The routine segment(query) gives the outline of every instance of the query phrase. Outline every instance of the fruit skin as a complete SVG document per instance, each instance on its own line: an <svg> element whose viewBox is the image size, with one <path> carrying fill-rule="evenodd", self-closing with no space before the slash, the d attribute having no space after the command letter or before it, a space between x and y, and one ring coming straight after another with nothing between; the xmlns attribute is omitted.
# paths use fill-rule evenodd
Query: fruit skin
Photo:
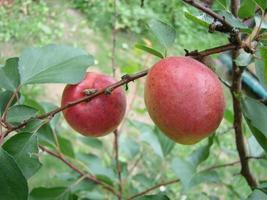
<svg viewBox="0 0 267 200"><path fill-rule="evenodd" d="M168 57L161 60L152 67L148 74L145 85L145 103L150 116L154 122L168 137L181 144L194 144L213 133L213 132L219 125L223 117L225 104L222 86L217 76L207 67L203 64L189 57Z"/></svg>
<svg viewBox="0 0 267 200"><path fill-rule="evenodd" d="M115 130L120 123L124 116L126 108L126 98L124 92L122 88L117 88L109 95L101 95L93 99L89 102L83 102L67 109L63 111L63 115L70 126L75 130L83 135L96 137L103 136ZM70 102L71 102L86 96L84 93L84 90L89 89L100 89L112 84L116 82L112 77L105 75L92 72L89 72L81 82L75 85L67 85L63 92L61 104L63 106Z"/></svg>

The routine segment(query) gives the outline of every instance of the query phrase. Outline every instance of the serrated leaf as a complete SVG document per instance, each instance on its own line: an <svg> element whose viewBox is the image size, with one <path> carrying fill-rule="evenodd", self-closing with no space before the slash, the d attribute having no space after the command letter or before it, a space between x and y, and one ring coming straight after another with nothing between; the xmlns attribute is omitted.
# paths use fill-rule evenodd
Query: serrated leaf
<svg viewBox="0 0 267 200"><path fill-rule="evenodd" d="M197 167L200 163L205 161L209 156L210 153L210 149L213 143L214 137L214 135L209 137L208 142L206 145L200 147L194 151L192 153L188 158L187 160L196 168L197 168Z"/></svg>
<svg viewBox="0 0 267 200"><path fill-rule="evenodd" d="M20 80L18 69L18 60L20 60L16 57L14 58L10 58L8 59L3 67L0 67L0 87L7 89L5 90L15 91L18 86L19 86Z"/></svg>
<svg viewBox="0 0 267 200"><path fill-rule="evenodd" d="M37 156L38 152L37 136L35 134L27 133L23 133L21 132L12 137L5 142L3 146L3 149L13 156L24 175L28 180L32 175L33 175L40 169L41 165Z"/></svg>
<svg viewBox="0 0 267 200"><path fill-rule="evenodd" d="M17 105L10 107L10 108L7 113L7 121L10 123L19 123L29 119L37 114L37 110L31 107L23 105Z"/></svg>
<svg viewBox="0 0 267 200"><path fill-rule="evenodd" d="M146 52L147 52L160 58L164 58L163 54L160 52L154 49L141 44L136 44L135 47Z"/></svg>
<svg viewBox="0 0 267 200"><path fill-rule="evenodd" d="M52 188L38 187L40 188L35 188L31 191L30 195L29 200L73 200L71 193L69 189L70 188L62 187L56 187Z"/></svg>
<svg viewBox="0 0 267 200"><path fill-rule="evenodd" d="M94 63L93 57L86 52L80 49L74 48L70 46L64 45L50 45L40 48L30 48L23 51L19 59L19 69L21 81L22 84L45 83L66 83L73 84L79 82L83 78L87 68Z"/></svg>
<svg viewBox="0 0 267 200"><path fill-rule="evenodd" d="M0 195L1 199L10 200L27 200L28 198L28 187L27 182L20 169L11 155L9 155L6 151L1 148L0 149Z"/></svg>
<svg viewBox="0 0 267 200"><path fill-rule="evenodd" d="M255 2L251 0L243 0L238 12L238 16L243 19L252 17L253 15L254 17L256 6Z"/></svg>
<svg viewBox="0 0 267 200"><path fill-rule="evenodd" d="M167 48L171 47L174 43L176 36L176 32L174 28L168 24L159 20L152 19L148 21L148 25L150 29L157 38L162 45L166 48Z"/></svg>

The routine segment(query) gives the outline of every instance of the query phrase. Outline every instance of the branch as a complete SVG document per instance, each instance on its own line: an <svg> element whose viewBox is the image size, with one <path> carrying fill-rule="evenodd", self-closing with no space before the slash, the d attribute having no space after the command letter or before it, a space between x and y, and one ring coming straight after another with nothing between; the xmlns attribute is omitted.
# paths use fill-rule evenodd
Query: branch
<svg viewBox="0 0 267 200"><path fill-rule="evenodd" d="M72 169L82 176L86 179L95 183L96 184L100 185L105 189L109 191L113 194L117 196L118 196L117 192L114 189L114 188L105 183L100 181L94 176L92 176L84 172L83 172L76 166L72 163L65 159L63 155L62 154L58 154L50 150L43 146L39 145L39 148L43 151L57 158L63 162L67 165Z"/></svg>
<svg viewBox="0 0 267 200"><path fill-rule="evenodd" d="M239 46L241 45L237 45L229 43L229 44L224 45L216 47L201 51L202 52L198 52L197 50L189 52L186 50L185 49L186 53L185 55L187 56L191 56L194 57L194 58L199 60L202 59L202 58L212 54L215 54L227 51L233 50L237 50L243 47Z"/></svg>
<svg viewBox="0 0 267 200"><path fill-rule="evenodd" d="M230 32L232 31L234 27L229 23L226 21L224 17L219 15L213 11L209 8L206 7L200 3L196 2L193 0L182 0L186 3L200 10L205 13L214 18L214 20L220 21L224 27L223 28L224 31Z"/></svg>
<svg viewBox="0 0 267 200"><path fill-rule="evenodd" d="M121 86L129 83L130 82L140 78L146 76L148 72L148 70L143 70L145 71L142 71L132 75L127 75L123 76L121 80L117 82L99 90L92 94L76 100L56 109L44 114L36 116L35 119L44 119L48 117L54 117L54 115L64 110L83 102L92 100L93 99L96 97L104 94L105 95L109 95L112 91ZM5 132L5 137L10 133L19 129L22 128L29 123L32 119L29 119L22 123L17 126L13 127Z"/></svg>
<svg viewBox="0 0 267 200"><path fill-rule="evenodd" d="M98 90L94 93L84 97L76 100L72 102L70 102L64 106L58 108L49 112L35 117L25 121L18 125L7 130L4 134L5 137L10 133L24 127L26 125L33 119L44 119L48 117L54 117L54 115L64 110L83 102L89 101L101 95L107 95L111 93L112 91L121 86L128 84L128 83L140 78L146 76L149 70L149 69L130 75L124 75L121 80L104 88ZM198 52L198 54L191 57L195 58L200 56L198 55L204 56L208 56L214 54L223 52L227 51L234 46L224 47L229 45L222 45L217 47ZM187 52L188 55L192 54L189 52ZM239 46L235 47L238 48L242 48Z"/></svg>
<svg viewBox="0 0 267 200"><path fill-rule="evenodd" d="M234 125L235 135L236 145L240 160L241 164L241 174L246 180L251 189L255 188L257 185L257 183L250 171L247 155L244 139L242 127L242 112L240 99L241 89L242 84L241 83L241 78L243 71L234 61L238 55L238 50L234 50L232 55L233 65L233 79L232 84L231 91L233 102L234 118L234 122L233 127ZM232 12L236 17L239 6L240 2L239 0L232 0L231 3L231 8Z"/></svg>
<svg viewBox="0 0 267 200"><path fill-rule="evenodd" d="M115 77L116 73L116 65L115 60L116 44L116 35L117 31L116 29L117 13L117 4L116 0L113 0L114 8L113 22L112 29L112 55L111 59L112 63L112 69L113 77Z"/></svg>
<svg viewBox="0 0 267 200"><path fill-rule="evenodd" d="M117 170L118 180L119 189L118 200L122 200L122 191L123 193L122 185L121 168L121 167L119 159L119 133L117 129L114 132L114 141L115 157L116 166Z"/></svg>

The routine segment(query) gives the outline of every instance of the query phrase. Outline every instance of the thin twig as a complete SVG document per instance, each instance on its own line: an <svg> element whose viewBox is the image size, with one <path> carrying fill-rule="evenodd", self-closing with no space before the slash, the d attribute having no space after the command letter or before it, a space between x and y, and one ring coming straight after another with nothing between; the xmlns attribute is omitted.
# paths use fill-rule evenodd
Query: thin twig
<svg viewBox="0 0 267 200"><path fill-rule="evenodd" d="M43 146L39 145L39 148L43 151L57 158L63 162L83 177L83 176L88 180L94 182L96 184L100 185L105 189L109 191L113 194L117 196L118 195L114 188L103 182L102 182L99 180L94 176L92 176L82 171L76 166L72 163L70 161L66 160L64 156L56 153L50 150Z"/></svg>
<svg viewBox="0 0 267 200"><path fill-rule="evenodd" d="M234 50L232 54L233 66L233 78L231 92L233 101L234 119L234 124L233 124L235 132L236 145L240 160L241 164L241 174L246 180L248 184L252 189L256 187L257 183L250 171L248 160L247 158L246 160L247 155L244 138L243 134L242 123L242 111L241 107L240 96L242 88L241 89L242 83L242 79L241 79L243 71L236 63L234 60L235 60L238 55L238 51ZM233 15L237 16L237 12L239 8L240 2L239 0L231 0L231 8Z"/></svg>
<svg viewBox="0 0 267 200"><path fill-rule="evenodd" d="M198 52L197 50L189 52L186 49L186 56L190 56L194 57L194 58L199 60L204 59L202 58L212 54L215 54L228 51L238 49L242 48L241 47L241 46L230 43L228 44L216 47L201 51L202 52Z"/></svg>
<svg viewBox="0 0 267 200"><path fill-rule="evenodd" d="M114 134L114 145L115 155L116 169L117 167L118 183L119 189L118 196L118 200L122 200L123 190L122 182L121 171L121 167L119 159L119 134L117 129L113 132Z"/></svg>

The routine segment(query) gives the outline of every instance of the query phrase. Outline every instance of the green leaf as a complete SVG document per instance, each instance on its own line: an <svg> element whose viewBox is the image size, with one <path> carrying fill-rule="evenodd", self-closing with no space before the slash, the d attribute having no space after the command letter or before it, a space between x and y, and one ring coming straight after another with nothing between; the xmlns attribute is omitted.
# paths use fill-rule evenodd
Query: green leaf
<svg viewBox="0 0 267 200"><path fill-rule="evenodd" d="M163 194L158 194L154 195L146 195L142 197L137 198L136 200L170 200L170 198Z"/></svg>
<svg viewBox="0 0 267 200"><path fill-rule="evenodd" d="M197 24L202 26L206 28L209 28L210 24L214 21L212 18L205 14L197 15L193 15L192 13L186 12L185 13L185 17L190 20Z"/></svg>
<svg viewBox="0 0 267 200"><path fill-rule="evenodd" d="M5 151L1 148L0 149L0 195L1 199L6 200L27 200L28 198L28 187L27 182L20 169L11 155L10 155Z"/></svg>
<svg viewBox="0 0 267 200"><path fill-rule="evenodd" d="M40 188L35 188L31 191L30 195L29 200L73 200L71 193L69 188L63 187L56 187L52 188L38 187Z"/></svg>
<svg viewBox="0 0 267 200"><path fill-rule="evenodd" d="M265 137L267 137L267 125L266 121L267 117L267 107L261 103L260 103L256 100L253 99L249 97L246 97L242 104L244 112L245 117L247 117L251 122L253 126L263 133L264 133Z"/></svg>
<svg viewBox="0 0 267 200"><path fill-rule="evenodd" d="M112 169L113 168L109 168L105 167L101 159L97 156L93 154L89 154L79 153L77 156L78 159L83 161L86 165L91 173L98 176L103 178L105 176L107 179L114 180L116 176L115 175Z"/></svg>
<svg viewBox="0 0 267 200"><path fill-rule="evenodd" d="M229 0L216 0L216 1L223 9L227 10L229 6Z"/></svg>
<svg viewBox="0 0 267 200"><path fill-rule="evenodd" d="M100 139L92 137L85 137L81 136L83 137L79 137L80 141L89 146L94 148L101 149L103 148L103 143Z"/></svg>
<svg viewBox="0 0 267 200"><path fill-rule="evenodd" d="M257 138L256 140L255 135L254 137L253 135L249 137L248 142L249 155L252 156L259 157L257 156L262 156L264 152L264 150L257 141Z"/></svg>
<svg viewBox="0 0 267 200"><path fill-rule="evenodd" d="M253 17L255 13L256 5L254 1L250 0L243 0L238 12L238 16L243 19Z"/></svg>
<svg viewBox="0 0 267 200"><path fill-rule="evenodd" d="M37 114L37 110L31 107L23 105L16 105L9 108L7 115L7 121L10 123L19 123L29 119Z"/></svg>
<svg viewBox="0 0 267 200"><path fill-rule="evenodd" d="M234 118L232 110L231 110L228 108L226 108L224 113L224 117L229 123L233 123Z"/></svg>
<svg viewBox="0 0 267 200"><path fill-rule="evenodd" d="M54 147L56 146L55 141L54 135L53 134L53 130L49 124L46 124L42 126L37 132L38 142L43 145L47 146Z"/></svg>
<svg viewBox="0 0 267 200"><path fill-rule="evenodd" d="M123 133L120 137L120 151L122 154L126 154L128 157L132 159L133 158L140 152L140 144L137 144L139 143L135 141L137 140L130 138L132 137L127 136L124 134Z"/></svg>
<svg viewBox="0 0 267 200"><path fill-rule="evenodd" d="M175 145L175 142L166 136L164 135L166 134L162 133L158 127L155 127L154 129L154 133L155 133L158 139L162 152L165 157L171 152Z"/></svg>
<svg viewBox="0 0 267 200"><path fill-rule="evenodd" d="M154 49L141 44L136 44L135 47L151 54L156 56L160 58L164 58L163 54L160 52Z"/></svg>
<svg viewBox="0 0 267 200"><path fill-rule="evenodd" d="M251 120L249 120L246 116L245 118L247 123L251 131L255 137L257 141L266 152L267 152L267 140L266 136L262 132L252 125Z"/></svg>
<svg viewBox="0 0 267 200"><path fill-rule="evenodd" d="M215 171L201 171L203 172L196 173L192 178L189 183L188 188L188 189L205 182L206 183L220 183L221 181L217 172Z"/></svg>
<svg viewBox="0 0 267 200"><path fill-rule="evenodd" d="M253 99L249 97L246 97L242 102L242 110L243 108L245 118L248 124L251 131L261 146L267 151L267 125L265 121L266 121L267 115L267 107L264 105Z"/></svg>
<svg viewBox="0 0 267 200"><path fill-rule="evenodd" d="M262 47L261 49L260 47L257 53L257 56L261 57L261 59L256 59L256 63L255 61L256 67L256 72L257 76L259 79L260 83L266 87L267 85L267 48Z"/></svg>
<svg viewBox="0 0 267 200"><path fill-rule="evenodd" d="M248 196L246 200L262 200L267 199L267 194L258 189L254 189L256 190L252 190L254 191Z"/></svg>
<svg viewBox="0 0 267 200"><path fill-rule="evenodd" d="M75 157L74 151L72 145L72 144L68 139L61 137L58 136L58 140L60 147L61 151L63 154L73 158Z"/></svg>
<svg viewBox="0 0 267 200"><path fill-rule="evenodd" d="M265 0L254 0L259 7L262 7L260 8L264 10L267 9L267 1Z"/></svg>
<svg viewBox="0 0 267 200"><path fill-rule="evenodd" d="M6 141L3 146L3 149L13 156L13 157L22 171L25 177L28 179L33 175L40 169L41 165L37 156L38 152L38 148L37 137L35 134L27 133L20 132Z"/></svg>
<svg viewBox="0 0 267 200"><path fill-rule="evenodd" d="M166 23L159 20L152 19L148 21L148 25L150 29L157 38L159 41L166 49L172 46L174 43L176 36L176 32L174 28Z"/></svg>
<svg viewBox="0 0 267 200"><path fill-rule="evenodd" d="M19 62L19 68L21 80L21 84L46 83L66 83L73 84L79 82L83 78L87 68L94 63L93 57L83 50L64 45L50 45L40 48L30 48L23 51L20 57Z"/></svg>
<svg viewBox="0 0 267 200"><path fill-rule="evenodd" d="M158 139L157 135L154 132L154 126L148 124L135 120L130 120L129 123L139 130L141 134L140 133L141 141L143 141L147 143L147 144L151 146L151 147L157 155L158 155L162 158L164 158L164 155L162 151L161 146Z"/></svg>
<svg viewBox="0 0 267 200"><path fill-rule="evenodd" d="M0 67L0 87L7 89L5 90L15 91L18 86L20 82L20 79L18 69L18 60L19 60L16 56L15 58L11 58L7 60L4 67Z"/></svg>
<svg viewBox="0 0 267 200"><path fill-rule="evenodd" d="M113 183L112 178L111 180L108 176L102 175L96 175L96 178L101 181L104 182L109 185L113 186Z"/></svg>
<svg viewBox="0 0 267 200"><path fill-rule="evenodd" d="M196 168L188 161L184 160L180 158L174 158L171 165L173 170L178 178L180 179L184 188L188 188L188 187L190 183L191 178L193 177L196 172Z"/></svg>
<svg viewBox="0 0 267 200"><path fill-rule="evenodd" d="M209 137L208 142L206 145L200 147L194 151L192 153L188 158L187 160L196 168L197 168L197 167L200 163L204 161L208 158L210 153L210 149L213 143L214 137L214 135Z"/></svg>

